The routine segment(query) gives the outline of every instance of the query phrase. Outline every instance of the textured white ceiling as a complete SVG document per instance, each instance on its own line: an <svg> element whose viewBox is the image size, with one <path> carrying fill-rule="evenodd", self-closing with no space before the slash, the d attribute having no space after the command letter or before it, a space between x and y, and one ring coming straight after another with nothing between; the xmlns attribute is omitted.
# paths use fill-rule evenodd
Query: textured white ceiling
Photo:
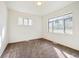
<svg viewBox="0 0 79 59"><path fill-rule="evenodd" d="M23 12L29 13L37 15L45 15L49 13L53 12L66 6L74 2L70 1L42 1L42 6L37 6L36 2L37 4L37 1L9 1L5 3L7 3L8 8L13 9L18 11Z"/></svg>

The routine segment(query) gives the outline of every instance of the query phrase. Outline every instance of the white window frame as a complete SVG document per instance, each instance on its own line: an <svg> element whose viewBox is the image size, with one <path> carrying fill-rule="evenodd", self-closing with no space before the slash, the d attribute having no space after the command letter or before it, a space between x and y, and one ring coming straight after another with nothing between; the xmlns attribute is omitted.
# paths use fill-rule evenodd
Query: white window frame
<svg viewBox="0 0 79 59"><path fill-rule="evenodd" d="M22 26L20 25L27 26L31 26L32 24L32 19L31 18L27 18L19 17L18 20L18 25Z"/></svg>
<svg viewBox="0 0 79 59"><path fill-rule="evenodd" d="M66 14L62 16L57 17L49 19L48 18L48 32L59 33L63 33L72 34L72 17L72 13L67 13L69 14ZM54 27L52 25L52 31L49 30L50 28L49 27L49 23L51 23L52 21L52 23L58 20L63 20L63 25L64 27L62 31L60 32L56 32L54 31ZM66 29L70 30L67 28L66 27L66 23L65 22L67 18L71 18L70 20L71 20L70 24L71 22L71 32L66 32Z"/></svg>

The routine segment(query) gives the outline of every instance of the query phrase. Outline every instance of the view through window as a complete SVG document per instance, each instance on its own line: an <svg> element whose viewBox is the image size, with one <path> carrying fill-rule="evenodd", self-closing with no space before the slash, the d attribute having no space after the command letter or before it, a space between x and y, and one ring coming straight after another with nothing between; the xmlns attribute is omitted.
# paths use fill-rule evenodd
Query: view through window
<svg viewBox="0 0 79 59"><path fill-rule="evenodd" d="M28 24L28 26L32 25L32 19L28 18L24 18L20 17L18 19L18 25L23 25L27 26Z"/></svg>
<svg viewBox="0 0 79 59"><path fill-rule="evenodd" d="M53 18L48 20L48 28L49 32L59 33L63 33L72 34L72 14L71 13L61 16Z"/></svg>

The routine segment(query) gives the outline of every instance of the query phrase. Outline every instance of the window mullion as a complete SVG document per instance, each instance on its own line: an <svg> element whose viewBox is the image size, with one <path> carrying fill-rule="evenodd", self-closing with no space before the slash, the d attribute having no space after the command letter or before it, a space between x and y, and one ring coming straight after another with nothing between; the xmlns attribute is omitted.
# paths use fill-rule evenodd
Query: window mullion
<svg viewBox="0 0 79 59"><path fill-rule="evenodd" d="M27 25L29 25L29 17L27 20Z"/></svg>
<svg viewBox="0 0 79 59"><path fill-rule="evenodd" d="M65 18L63 24L64 22L64 34L65 32Z"/></svg>

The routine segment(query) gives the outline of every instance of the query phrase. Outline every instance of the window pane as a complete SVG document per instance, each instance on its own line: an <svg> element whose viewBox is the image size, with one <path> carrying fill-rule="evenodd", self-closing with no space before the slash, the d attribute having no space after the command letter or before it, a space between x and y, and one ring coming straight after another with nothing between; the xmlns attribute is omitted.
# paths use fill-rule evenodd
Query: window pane
<svg viewBox="0 0 79 59"><path fill-rule="evenodd" d="M62 33L64 33L64 24L63 20L55 20L53 24L53 32Z"/></svg>
<svg viewBox="0 0 79 59"><path fill-rule="evenodd" d="M28 25L28 19L24 19L24 25Z"/></svg>
<svg viewBox="0 0 79 59"><path fill-rule="evenodd" d="M72 14L70 12L69 14L58 17L56 17L52 19L49 20L49 32L52 32L53 29L53 32L58 33L65 33L72 34Z"/></svg>
<svg viewBox="0 0 79 59"><path fill-rule="evenodd" d="M49 32L52 32L52 25L53 27L52 23L53 22L49 22Z"/></svg>
<svg viewBox="0 0 79 59"><path fill-rule="evenodd" d="M72 17L65 19L65 32L69 34L72 34Z"/></svg>
<svg viewBox="0 0 79 59"><path fill-rule="evenodd" d="M27 25L32 25L32 21L33 20L29 19L29 24Z"/></svg>
<svg viewBox="0 0 79 59"><path fill-rule="evenodd" d="M23 18L19 17L18 20L18 25L23 25Z"/></svg>

